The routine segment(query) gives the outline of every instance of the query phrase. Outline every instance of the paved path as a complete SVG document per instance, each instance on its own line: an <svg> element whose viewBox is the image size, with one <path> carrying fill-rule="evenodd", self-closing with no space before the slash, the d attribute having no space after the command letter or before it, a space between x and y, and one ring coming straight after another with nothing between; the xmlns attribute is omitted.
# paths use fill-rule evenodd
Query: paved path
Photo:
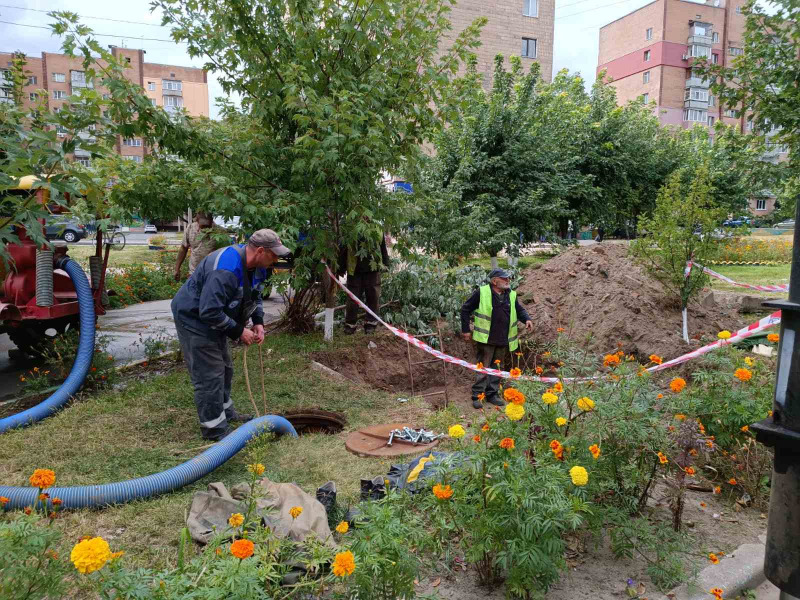
<svg viewBox="0 0 800 600"><path fill-rule="evenodd" d="M175 338L175 329L170 306L171 299L133 305L122 309L111 310L105 315L98 318L97 334L108 337L110 341L108 351L114 356L117 365L145 358L145 341L149 338L167 340ZM21 386L19 376L36 366L41 365L41 361L32 359L10 361L8 351L15 347L6 334L1 334L0 339L0 400L15 396ZM274 292L268 300L264 300L265 322L270 322L279 318L284 306L282 297Z"/></svg>

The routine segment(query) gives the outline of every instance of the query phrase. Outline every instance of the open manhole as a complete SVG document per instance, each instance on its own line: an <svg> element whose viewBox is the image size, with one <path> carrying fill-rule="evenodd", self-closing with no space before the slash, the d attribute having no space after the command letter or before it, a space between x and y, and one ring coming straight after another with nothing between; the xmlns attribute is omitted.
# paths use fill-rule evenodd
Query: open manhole
<svg viewBox="0 0 800 600"><path fill-rule="evenodd" d="M299 435L318 433L329 434L335 434L342 431L347 422L345 416L341 413L319 409L311 408L299 409L285 412L282 416L286 418L293 426Z"/></svg>

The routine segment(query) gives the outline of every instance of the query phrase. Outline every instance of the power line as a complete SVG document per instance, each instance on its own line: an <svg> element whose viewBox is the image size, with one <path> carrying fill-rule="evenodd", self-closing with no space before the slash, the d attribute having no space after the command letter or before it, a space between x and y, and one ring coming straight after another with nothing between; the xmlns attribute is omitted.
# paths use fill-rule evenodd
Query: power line
<svg viewBox="0 0 800 600"><path fill-rule="evenodd" d="M178 42L174 40L142 37L113 34L105 34L92 32L92 36L117 38L144 41L151 41L164 42L176 44L184 44L188 42ZM52 31L50 27L23 24L0 20L0 23L22 27L34 28Z"/></svg>
<svg viewBox="0 0 800 600"><path fill-rule="evenodd" d="M135 21L124 20L111 18L82 15L77 15L83 19L88 19L108 21L129 24L134 24L164 28L169 26L157 24ZM17 6L0 4L0 8L7 8L26 11L30 11L49 14L51 11Z"/></svg>
<svg viewBox="0 0 800 600"><path fill-rule="evenodd" d="M575 2L561 6L556 6L555 10L557 10L573 6L579 4L589 1L590 0L577 0L579 1Z"/></svg>
<svg viewBox="0 0 800 600"><path fill-rule="evenodd" d="M555 18L554 20L558 20L560 19L567 18L591 12L612 6L629 2L632 0L623 0L608 4L577 12L567 15L560 16Z"/></svg>

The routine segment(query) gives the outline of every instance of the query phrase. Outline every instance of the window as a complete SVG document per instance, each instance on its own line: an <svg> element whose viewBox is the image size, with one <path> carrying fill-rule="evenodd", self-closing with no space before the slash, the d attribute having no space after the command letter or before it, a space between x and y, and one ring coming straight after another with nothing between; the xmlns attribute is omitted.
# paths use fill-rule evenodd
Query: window
<svg viewBox="0 0 800 600"><path fill-rule="evenodd" d="M708 126L713 126L715 121L715 117L713 116L708 116L707 121Z"/></svg>
<svg viewBox="0 0 800 600"><path fill-rule="evenodd" d="M141 163L142 161L142 157L140 156L123 156L122 158L125 160L129 160L137 163Z"/></svg>
<svg viewBox="0 0 800 600"><path fill-rule="evenodd" d="M712 56L712 63L714 64L718 64L719 56L719 54L715 53L713 53Z"/></svg>
<svg viewBox="0 0 800 600"><path fill-rule="evenodd" d="M726 109L724 112L724 116L730 118L738 118L738 111L734 109Z"/></svg>
<svg viewBox="0 0 800 600"><path fill-rule="evenodd" d="M703 57L708 58L711 54L710 48L707 46L695 45L690 46L690 56L698 58Z"/></svg>
<svg viewBox="0 0 800 600"><path fill-rule="evenodd" d="M27 85L37 85L38 80L36 76L30 76L28 79Z"/></svg>
<svg viewBox="0 0 800 600"><path fill-rule="evenodd" d="M131 62L131 58L129 57L125 57L125 59L126 63L130 64Z"/></svg>
<svg viewBox="0 0 800 600"><path fill-rule="evenodd" d="M685 91L685 100L708 101L708 94L707 90L692 88L687 88Z"/></svg>
<svg viewBox="0 0 800 600"><path fill-rule="evenodd" d="M169 107L183 107L183 98L178 96L164 96L163 98L164 102L164 106Z"/></svg>
<svg viewBox="0 0 800 600"><path fill-rule="evenodd" d="M148 91L154 91L156 90L156 86L155 82L148 82Z"/></svg>
<svg viewBox="0 0 800 600"><path fill-rule="evenodd" d="M643 104L648 104L649 102L649 95L650 94L646 93L642 95L642 100Z"/></svg>
<svg viewBox="0 0 800 600"><path fill-rule="evenodd" d="M68 132L68 131L64 126L60 125L56 125L56 129L58 137L64 137Z"/></svg>
<svg viewBox="0 0 800 600"><path fill-rule="evenodd" d="M72 71L71 74L71 81L75 83L85 83L86 81L85 73L81 71Z"/></svg>
<svg viewBox="0 0 800 600"><path fill-rule="evenodd" d="M646 31L646 40L652 40L653 36L653 28L647 28Z"/></svg>
<svg viewBox="0 0 800 600"><path fill-rule="evenodd" d="M644 62L650 62L651 52L650 50L646 50L644 53Z"/></svg>
<svg viewBox="0 0 800 600"><path fill-rule="evenodd" d="M66 81L64 73L53 73L52 76L53 81L56 82L62 83Z"/></svg>
<svg viewBox="0 0 800 600"><path fill-rule="evenodd" d="M531 17L538 17L538 0L523 0L523 15Z"/></svg>
<svg viewBox="0 0 800 600"><path fill-rule="evenodd" d="M58 90L54 90L53 93L53 99L58 100L62 100L66 98L66 92L64 91Z"/></svg>
<svg viewBox="0 0 800 600"><path fill-rule="evenodd" d="M531 58L536 58L537 54L537 40L528 38L522 38L522 49L521 56Z"/></svg>
<svg viewBox="0 0 800 600"><path fill-rule="evenodd" d="M92 161L88 158L82 157L81 158L77 158L75 162L85 167L90 167Z"/></svg>
<svg viewBox="0 0 800 600"><path fill-rule="evenodd" d="M766 199L757 199L756 202L756 210L757 210L761 211L766 210Z"/></svg>
<svg viewBox="0 0 800 600"><path fill-rule="evenodd" d="M141 147L142 145L142 140L138 138L132 138L130 139L127 138L123 139L123 146L128 146Z"/></svg>
<svg viewBox="0 0 800 600"><path fill-rule="evenodd" d="M742 9L740 5L736 7L736 13L738 14L742 14Z"/></svg>
<svg viewBox="0 0 800 600"><path fill-rule="evenodd" d="M34 102L38 100L38 94L32 92L32 93L29 94L29 100L32 102Z"/></svg>
<svg viewBox="0 0 800 600"><path fill-rule="evenodd" d="M709 106L711 107L715 106L715 99L713 95L709 94L708 97Z"/></svg>
<svg viewBox="0 0 800 600"><path fill-rule="evenodd" d="M719 43L719 32L713 32L712 37L712 42L715 43Z"/></svg>
<svg viewBox="0 0 800 600"><path fill-rule="evenodd" d="M684 109L684 121L696 122L707 123L707 112L703 110L693 109Z"/></svg>
<svg viewBox="0 0 800 600"><path fill-rule="evenodd" d="M167 90L180 91L182 90L182 82L180 81L162 80L162 86L163 90Z"/></svg>
<svg viewBox="0 0 800 600"><path fill-rule="evenodd" d="M729 54L732 56L740 56L744 54L743 48L733 47L729 47Z"/></svg>
<svg viewBox="0 0 800 600"><path fill-rule="evenodd" d="M693 36L708 36L709 34L710 26L706 24L702 23L695 23L693 27Z"/></svg>
<svg viewBox="0 0 800 600"><path fill-rule="evenodd" d="M643 83L649 83L650 79L650 71L645 71L643 74Z"/></svg>
<svg viewBox="0 0 800 600"><path fill-rule="evenodd" d="M746 128L749 132L750 131L753 129L753 122L752 118L751 118L747 120L746 124Z"/></svg>

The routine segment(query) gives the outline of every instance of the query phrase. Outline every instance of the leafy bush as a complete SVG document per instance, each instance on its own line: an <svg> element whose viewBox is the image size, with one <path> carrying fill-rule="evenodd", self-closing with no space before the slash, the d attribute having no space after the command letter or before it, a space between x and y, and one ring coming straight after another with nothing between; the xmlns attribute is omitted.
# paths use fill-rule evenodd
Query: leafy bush
<svg viewBox="0 0 800 600"><path fill-rule="evenodd" d="M148 240L148 244L151 246L162 246L160 247L166 246L167 240L166 236L162 234L152 235Z"/></svg>
<svg viewBox="0 0 800 600"><path fill-rule="evenodd" d="M43 373L58 381L65 379L71 370L76 357L79 340L79 331L74 328L54 338L43 354L47 368ZM112 384L116 381L118 374L116 370L114 357L109 352L111 337L104 335L95 335L95 351L91 366L83 385L87 388L98 389Z"/></svg>
<svg viewBox="0 0 800 600"><path fill-rule="evenodd" d="M764 262L791 263L793 248L793 239L787 235L776 238L735 237L719 241L712 256L713 261L752 262Z"/></svg>
<svg viewBox="0 0 800 600"><path fill-rule="evenodd" d="M119 272L108 272L106 276L106 287L116 293L110 296L111 308L119 308L138 303L156 300L171 299L183 284L174 280L174 253L160 250L157 263L129 266ZM182 268L188 268L185 260Z"/></svg>

